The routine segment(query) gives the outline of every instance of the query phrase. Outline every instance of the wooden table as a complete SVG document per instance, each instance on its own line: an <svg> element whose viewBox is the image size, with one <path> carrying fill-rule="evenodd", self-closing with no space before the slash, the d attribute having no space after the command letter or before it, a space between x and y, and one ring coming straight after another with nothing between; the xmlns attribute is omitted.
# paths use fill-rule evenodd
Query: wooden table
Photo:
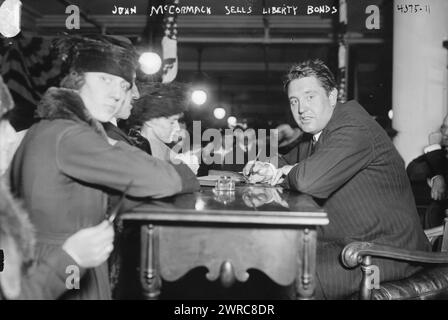
<svg viewBox="0 0 448 320"><path fill-rule="evenodd" d="M316 227L329 223L326 213L314 203L311 197L279 188L256 186L237 186L235 192L217 192L211 187L205 187L199 192L177 196L161 200L153 200L141 204L121 216L122 220L137 221L141 223L141 249L140 276L144 297L155 300L160 294L162 278L168 281L175 281L194 268L202 266L208 268L207 279L211 281L219 278L223 286L228 287L237 281L246 282L249 277L248 269L254 268L263 272L277 284L285 286L295 283L297 298L306 299L312 298L315 289Z"/></svg>

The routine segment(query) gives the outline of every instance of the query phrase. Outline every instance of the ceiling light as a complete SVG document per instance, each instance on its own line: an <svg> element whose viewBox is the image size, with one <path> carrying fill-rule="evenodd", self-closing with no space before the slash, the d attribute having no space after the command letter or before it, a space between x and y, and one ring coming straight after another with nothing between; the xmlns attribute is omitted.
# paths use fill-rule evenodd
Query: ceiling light
<svg viewBox="0 0 448 320"><path fill-rule="evenodd" d="M392 119L393 117L393 110L389 110L388 115L389 119Z"/></svg>
<svg viewBox="0 0 448 320"><path fill-rule="evenodd" d="M219 120L224 118L226 114L226 112L224 108L218 107L219 108L215 108L213 113L216 119L220 119Z"/></svg>
<svg viewBox="0 0 448 320"><path fill-rule="evenodd" d="M141 69L144 73L149 75L157 73L160 69L162 64L162 61L159 55L155 53L151 52L145 52L140 56L139 61L141 68Z"/></svg>
<svg viewBox="0 0 448 320"><path fill-rule="evenodd" d="M236 127L237 121L236 117L232 116L230 116L229 118L228 116L227 122L229 126L230 127L234 127L235 125Z"/></svg>
<svg viewBox="0 0 448 320"><path fill-rule="evenodd" d="M207 94L204 90L200 89L197 89L192 92L192 96L191 96L193 103L197 104L195 105L200 105L204 104L207 100Z"/></svg>

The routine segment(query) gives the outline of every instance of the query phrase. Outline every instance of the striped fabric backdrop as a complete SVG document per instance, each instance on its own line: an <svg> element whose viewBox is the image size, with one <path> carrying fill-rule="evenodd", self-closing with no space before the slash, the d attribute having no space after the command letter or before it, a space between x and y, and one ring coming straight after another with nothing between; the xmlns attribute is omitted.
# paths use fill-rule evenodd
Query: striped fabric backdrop
<svg viewBox="0 0 448 320"><path fill-rule="evenodd" d="M51 43L51 39L46 39L39 37L26 37L22 36L10 41L4 41L2 49L2 53L1 74L5 83L8 87L14 100L15 104L14 117L16 130L24 129L33 123L34 111L39 100L48 87L58 85L60 74L60 64L50 51Z"/></svg>

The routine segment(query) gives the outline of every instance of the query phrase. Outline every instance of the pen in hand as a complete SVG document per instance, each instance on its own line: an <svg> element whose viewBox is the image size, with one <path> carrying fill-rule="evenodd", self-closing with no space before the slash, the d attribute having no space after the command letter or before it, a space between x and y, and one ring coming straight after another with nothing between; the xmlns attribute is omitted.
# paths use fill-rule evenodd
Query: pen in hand
<svg viewBox="0 0 448 320"><path fill-rule="evenodd" d="M247 176L249 176L253 173L253 169L255 165L255 164L259 157L261 153L261 149L260 149L257 154L250 168L249 169Z"/></svg>
<svg viewBox="0 0 448 320"><path fill-rule="evenodd" d="M122 206L126 195L130 188L133 182L132 179L128 184L120 197L119 201L118 202L113 208L110 213L107 219L111 225L112 224L113 224L117 216L120 212Z"/></svg>

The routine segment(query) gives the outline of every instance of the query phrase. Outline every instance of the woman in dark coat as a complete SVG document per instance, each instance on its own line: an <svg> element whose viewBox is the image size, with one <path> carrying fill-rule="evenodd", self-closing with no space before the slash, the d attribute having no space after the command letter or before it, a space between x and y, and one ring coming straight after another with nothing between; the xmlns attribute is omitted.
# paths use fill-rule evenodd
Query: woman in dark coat
<svg viewBox="0 0 448 320"><path fill-rule="evenodd" d="M70 74L60 82L63 88L50 88L39 103L37 112L41 120L29 129L15 155L8 173L11 188L15 196L23 199L25 206L36 229L36 253L37 263L42 263L61 247L67 237L80 229L98 224L106 217L108 190L122 191L132 181L128 194L135 197L151 197L158 198L200 189L196 177L186 165L174 165L149 156L140 150L120 141L109 142L100 122L107 122L113 117L133 83L137 64L136 55L132 49L97 40L83 39L66 46L61 45L61 50L70 61ZM79 289L67 292L63 298L86 299L111 299L107 264L103 263L99 267L83 270Z"/></svg>

